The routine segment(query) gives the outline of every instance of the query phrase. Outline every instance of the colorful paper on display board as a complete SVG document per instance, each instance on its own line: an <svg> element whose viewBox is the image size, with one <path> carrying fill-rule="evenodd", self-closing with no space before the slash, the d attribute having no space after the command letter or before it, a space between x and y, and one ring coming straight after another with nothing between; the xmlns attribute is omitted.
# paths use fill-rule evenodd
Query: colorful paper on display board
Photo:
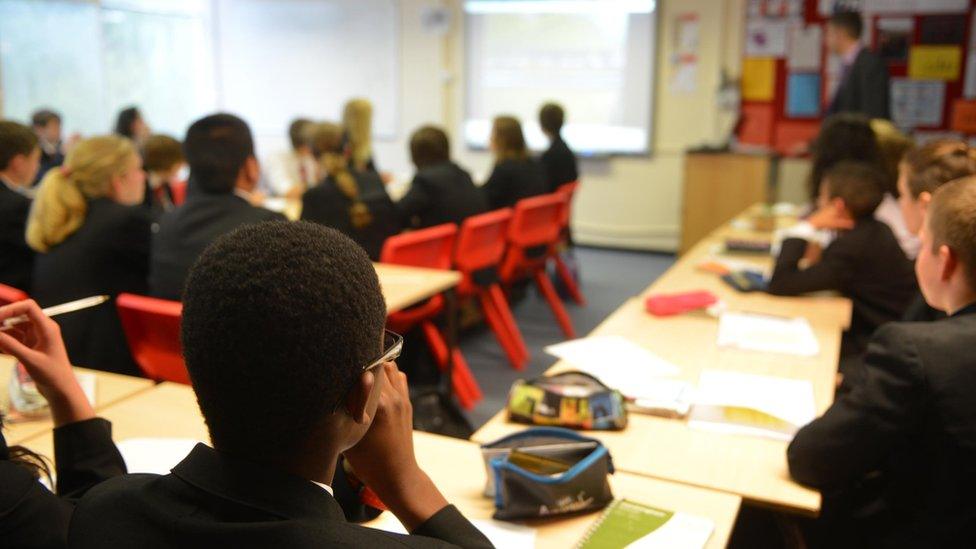
<svg viewBox="0 0 976 549"><path fill-rule="evenodd" d="M787 62L788 69L792 71L819 71L821 67L821 58L823 39L823 31L821 25L793 25L790 29Z"/></svg>
<svg viewBox="0 0 976 549"><path fill-rule="evenodd" d="M914 27L914 19L910 17L887 17L877 19L877 52L882 59L891 62L905 62L908 58L908 53L912 38Z"/></svg>
<svg viewBox="0 0 976 549"><path fill-rule="evenodd" d="M787 45L787 34L788 24L786 20L780 19L758 18L760 19L751 19L747 22L745 52L746 57L782 57L786 55Z"/></svg>
<svg viewBox="0 0 976 549"><path fill-rule="evenodd" d="M929 15L921 18L920 24L919 41L920 44L934 44L951 45L962 44L965 39L967 22L966 18L955 15Z"/></svg>
<svg viewBox="0 0 976 549"><path fill-rule="evenodd" d="M821 79L819 73L793 73L788 76L787 92L786 115L793 118L806 117L813 117L820 114L820 97Z"/></svg>
<svg viewBox="0 0 976 549"><path fill-rule="evenodd" d="M916 80L901 78L891 78L891 104L892 122L900 128L933 127L942 126L946 89L945 82L938 80Z"/></svg>
<svg viewBox="0 0 976 549"><path fill-rule="evenodd" d="M962 50L960 46L929 45L910 47L908 77L915 79L922 79L952 81L958 80L960 76L962 63Z"/></svg>
<svg viewBox="0 0 976 549"><path fill-rule="evenodd" d="M966 100L956 100L953 105L951 121L951 130L969 134L976 134L976 101Z"/></svg>
<svg viewBox="0 0 976 549"><path fill-rule="evenodd" d="M772 58L745 58L743 62L741 88L743 101L771 101L774 97L776 76L776 61Z"/></svg>

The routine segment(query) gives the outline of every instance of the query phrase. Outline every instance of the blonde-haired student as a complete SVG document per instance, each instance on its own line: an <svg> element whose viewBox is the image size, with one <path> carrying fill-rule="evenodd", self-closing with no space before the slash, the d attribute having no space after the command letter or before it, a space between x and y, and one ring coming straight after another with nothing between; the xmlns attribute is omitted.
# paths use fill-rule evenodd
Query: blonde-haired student
<svg viewBox="0 0 976 549"><path fill-rule="evenodd" d="M337 124L325 122L314 126L310 134L310 145L323 177L320 184L305 192L302 198L302 219L336 229L350 237L366 250L371 259L378 260L383 244L388 237L398 233L400 229L399 214L387 193L380 177L375 171L354 169L354 153L344 145L343 128Z"/></svg>
<svg viewBox="0 0 976 549"><path fill-rule="evenodd" d="M43 307L94 295L116 295L123 292L146 293L150 244L150 216L143 204L145 192L145 177L140 156L130 140L117 136L101 136L83 140L74 147L61 167L49 171L42 181L28 218L26 233L27 242L37 253L33 275L33 296ZM107 302L97 307L69 314L58 319L72 363L120 373L137 374L138 370L130 355L113 302Z"/></svg>
<svg viewBox="0 0 976 549"><path fill-rule="evenodd" d="M371 102L364 98L353 98L346 103L343 110L342 122L345 132L345 143L349 150L349 164L355 171L371 171L379 173L373 157L372 140L373 107Z"/></svg>
<svg viewBox="0 0 976 549"><path fill-rule="evenodd" d="M897 322L882 326L871 340L864 361L864 373L823 415L798 431L788 450L789 469L794 480L822 491L825 499L820 519L809 527L810 546L935 547L971 547L976 545L976 502L971 495L976 483L976 356L972 351L976 344L976 178L970 177L948 183L934 192L920 234L921 245L915 270L923 295L930 305L948 313L948 318L932 322Z"/></svg>
<svg viewBox="0 0 976 549"><path fill-rule="evenodd" d="M498 116L494 120L491 132L490 145L495 161L493 170L488 180L482 188L490 210L514 206L519 200L547 193L548 185L545 169L541 163L530 156L520 122L512 116Z"/></svg>

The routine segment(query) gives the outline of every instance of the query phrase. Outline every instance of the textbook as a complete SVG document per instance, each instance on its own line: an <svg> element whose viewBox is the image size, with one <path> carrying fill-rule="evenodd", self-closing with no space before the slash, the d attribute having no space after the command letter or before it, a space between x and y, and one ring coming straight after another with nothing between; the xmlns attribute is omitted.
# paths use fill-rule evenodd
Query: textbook
<svg viewBox="0 0 976 549"><path fill-rule="evenodd" d="M628 547L634 549L666 548L671 549L702 549L714 530L714 524L708 519L682 513L663 510L648 506L625 499L620 499L613 502L590 528L578 545L578 549L612 549Z"/></svg>

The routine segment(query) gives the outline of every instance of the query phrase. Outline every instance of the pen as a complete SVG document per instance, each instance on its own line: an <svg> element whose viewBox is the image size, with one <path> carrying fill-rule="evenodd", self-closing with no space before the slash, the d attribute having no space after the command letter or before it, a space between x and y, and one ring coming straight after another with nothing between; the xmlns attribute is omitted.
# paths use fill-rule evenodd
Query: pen
<svg viewBox="0 0 976 549"><path fill-rule="evenodd" d="M72 312L96 306L108 301L110 297L106 295L101 295L81 299L49 307L42 309L42 313L49 317ZM28 322L29 318L25 315L9 318L3 321L0 331L5 331L17 325Z"/></svg>

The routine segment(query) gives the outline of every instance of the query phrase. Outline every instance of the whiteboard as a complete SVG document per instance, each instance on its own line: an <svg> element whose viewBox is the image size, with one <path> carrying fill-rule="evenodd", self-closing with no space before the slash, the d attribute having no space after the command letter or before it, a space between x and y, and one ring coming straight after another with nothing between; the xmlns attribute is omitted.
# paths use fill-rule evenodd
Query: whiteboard
<svg viewBox="0 0 976 549"><path fill-rule="evenodd" d="M220 109L240 115L249 122L257 138L283 135L290 121L298 116L339 121L343 104L352 97L367 97L374 105L374 136L395 138L398 125L398 11L394 0L218 0L215 7L215 37Z"/></svg>

